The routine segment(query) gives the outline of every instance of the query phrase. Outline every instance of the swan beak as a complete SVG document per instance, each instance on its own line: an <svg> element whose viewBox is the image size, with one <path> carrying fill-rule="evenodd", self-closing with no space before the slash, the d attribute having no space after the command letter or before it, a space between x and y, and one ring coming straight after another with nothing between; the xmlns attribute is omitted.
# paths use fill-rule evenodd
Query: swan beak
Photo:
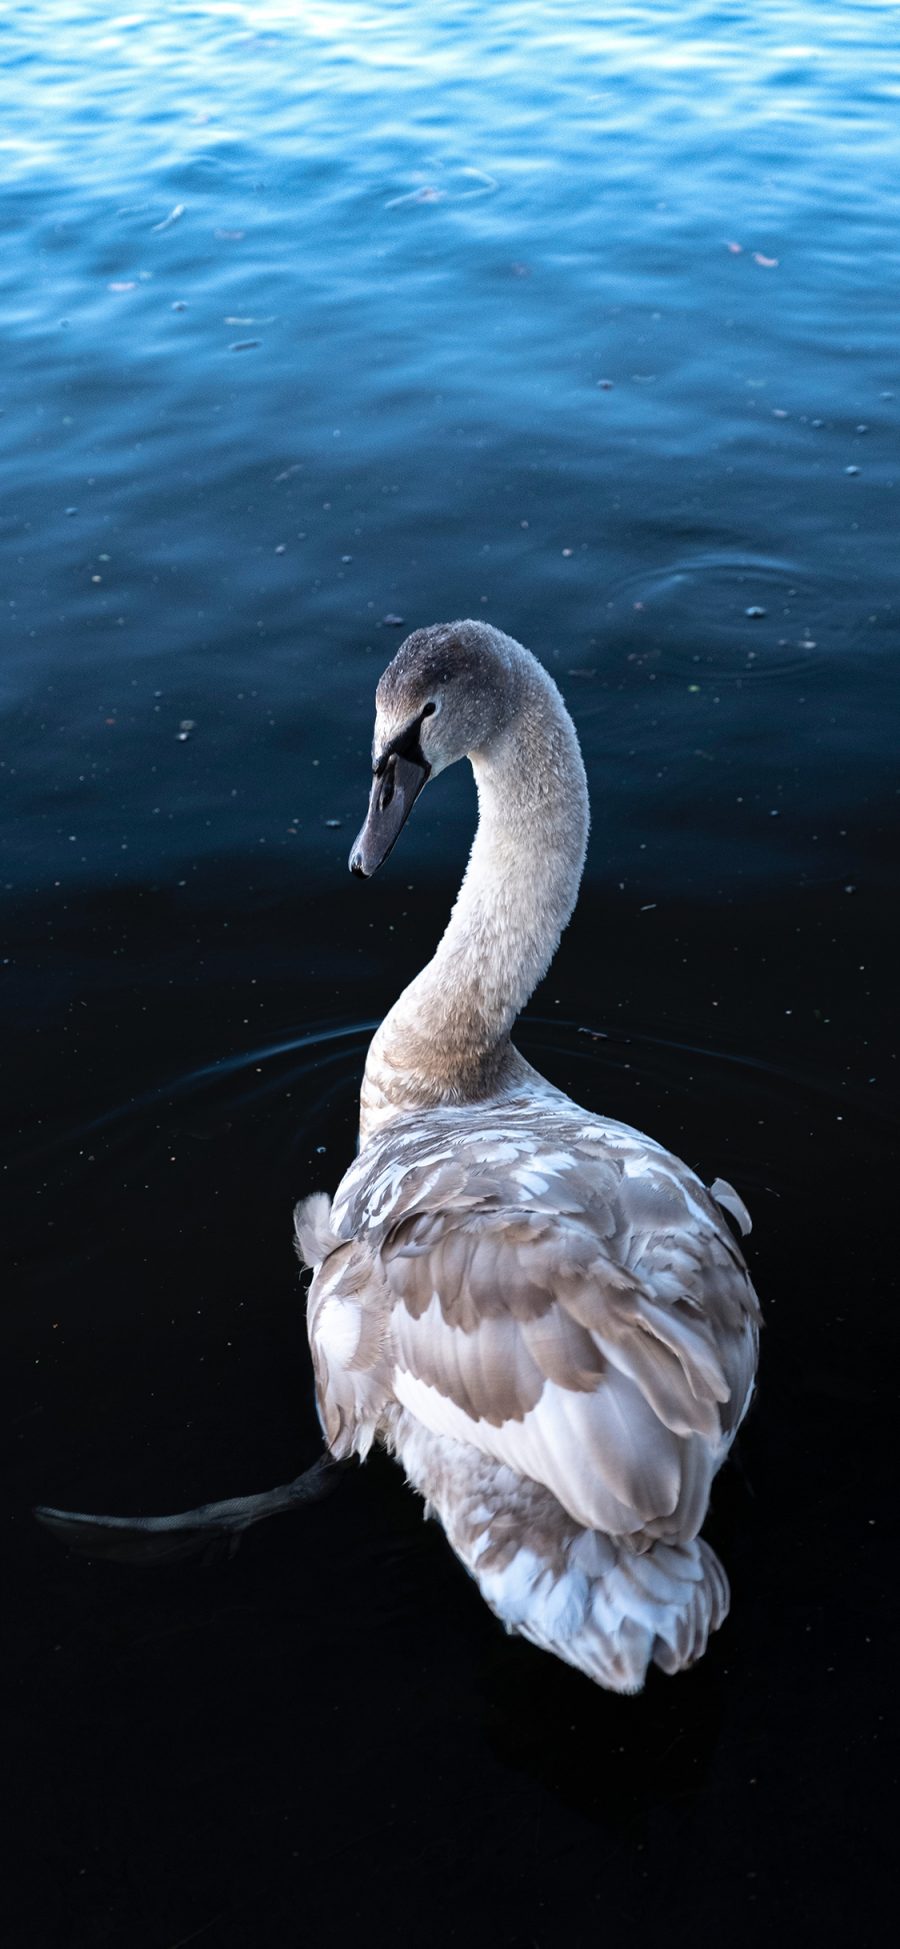
<svg viewBox="0 0 900 1949"><path fill-rule="evenodd" d="M370 878L389 855L417 797L428 779L430 766L394 751L389 757L384 767L374 778L367 816L354 844L349 861L350 870L359 877Z"/></svg>

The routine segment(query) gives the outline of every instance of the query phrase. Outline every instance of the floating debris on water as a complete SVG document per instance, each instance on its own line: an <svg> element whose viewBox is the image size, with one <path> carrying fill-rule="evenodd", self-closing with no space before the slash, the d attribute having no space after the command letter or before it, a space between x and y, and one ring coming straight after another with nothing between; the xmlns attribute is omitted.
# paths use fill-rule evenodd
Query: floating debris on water
<svg viewBox="0 0 900 1949"><path fill-rule="evenodd" d="M388 200L385 207L390 209L436 202L448 199L458 201L479 197L495 192L499 186L497 180L486 172L473 166L468 166L461 169L459 173L462 178L471 181L471 187L452 189L433 183L421 184Z"/></svg>
<svg viewBox="0 0 900 1949"><path fill-rule="evenodd" d="M845 467L844 471L846 475L854 476L859 474L860 470L859 465L851 464Z"/></svg>
<svg viewBox="0 0 900 1949"><path fill-rule="evenodd" d="M767 612L764 607L757 605L751 605L745 608L745 614L748 618L755 619L766 617Z"/></svg>
<svg viewBox="0 0 900 1949"><path fill-rule="evenodd" d="M446 197L447 192L435 186L427 185L389 200L385 207L391 209L401 207L405 205L439 201Z"/></svg>
<svg viewBox="0 0 900 1949"><path fill-rule="evenodd" d="M755 263L764 268L777 268L780 260L776 257L769 257L760 252L753 253Z"/></svg>
<svg viewBox="0 0 900 1949"><path fill-rule="evenodd" d="M130 292L137 288L137 284L135 280L116 280L108 283L107 288L110 292L118 294Z"/></svg>
<svg viewBox="0 0 900 1949"><path fill-rule="evenodd" d="M398 627L403 626L405 620L402 616L388 611L381 620L383 626Z"/></svg>
<svg viewBox="0 0 900 1949"><path fill-rule="evenodd" d="M196 728L196 724L194 720L184 719L180 721L179 729L176 734L176 741L187 742L191 735Z"/></svg>
<svg viewBox="0 0 900 1949"><path fill-rule="evenodd" d="M232 342L228 349L233 352L238 352L257 348L261 342L257 339L248 339Z"/></svg>
<svg viewBox="0 0 900 1949"><path fill-rule="evenodd" d="M185 205L178 203L163 220L152 226L153 232L158 233L164 231L180 219L185 212Z"/></svg>

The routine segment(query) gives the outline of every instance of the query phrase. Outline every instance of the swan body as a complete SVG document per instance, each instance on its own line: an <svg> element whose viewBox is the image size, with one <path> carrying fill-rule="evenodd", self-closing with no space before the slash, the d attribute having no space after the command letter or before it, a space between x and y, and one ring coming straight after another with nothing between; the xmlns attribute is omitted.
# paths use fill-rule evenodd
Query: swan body
<svg viewBox="0 0 900 1949"><path fill-rule="evenodd" d="M332 1201L317 1193L296 1208L298 1252L313 1272L307 1312L320 1418L332 1456L366 1455L376 1439L394 1453L502 1623L619 1693L640 1690L651 1661L671 1673L696 1661L728 1610L728 1580L701 1532L712 1482L751 1398L757 1357L759 1306L723 1207L749 1229L743 1203L721 1179L709 1191L686 1165L630 1126L588 1113L539 1075L511 1045L509 1029L549 962L576 900L588 832L587 786L575 731L555 684L527 650L487 624L467 621L416 632L403 644L377 687L372 801L350 865L367 877L391 848L425 780L468 755L479 787L479 826L463 884L438 952L391 1009L369 1048L361 1097L360 1149Z"/></svg>

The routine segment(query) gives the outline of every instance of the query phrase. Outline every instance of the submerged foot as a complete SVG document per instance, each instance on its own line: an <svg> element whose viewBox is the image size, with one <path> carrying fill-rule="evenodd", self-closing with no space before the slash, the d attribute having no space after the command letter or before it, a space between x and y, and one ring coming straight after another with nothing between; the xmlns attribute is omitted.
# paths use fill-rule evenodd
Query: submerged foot
<svg viewBox="0 0 900 1949"><path fill-rule="evenodd" d="M186 1511L157 1516L125 1517L68 1511L42 1505L33 1510L37 1520L63 1544L84 1556L140 1564L151 1564L188 1557L224 1545L229 1556L234 1553L244 1532L256 1522L293 1510L328 1493L338 1478L338 1464L326 1453L290 1483L257 1494L207 1503Z"/></svg>

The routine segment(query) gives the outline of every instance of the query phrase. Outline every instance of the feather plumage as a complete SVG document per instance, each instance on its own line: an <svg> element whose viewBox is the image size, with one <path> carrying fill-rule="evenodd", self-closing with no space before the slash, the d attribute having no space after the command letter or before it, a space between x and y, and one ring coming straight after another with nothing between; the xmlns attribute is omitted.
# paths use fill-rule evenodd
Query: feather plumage
<svg viewBox="0 0 900 1949"><path fill-rule="evenodd" d="M586 794L575 734L555 687L525 650L483 625L461 624L411 637L380 684L375 750L401 748L404 720L415 721L422 763L435 769L472 750L482 814L467 877L440 949L383 1023L370 1049L362 1097L361 1148L330 1205L313 1197L297 1209L298 1248L314 1270L307 1311L321 1420L333 1454L366 1453L376 1437L396 1453L501 1620L614 1690L639 1690L651 1659L668 1672L694 1661L728 1609L727 1579L699 1534L712 1480L749 1402L756 1366L759 1311L745 1262L722 1210L750 1229L744 1202L722 1178L708 1191L688 1167L630 1126L590 1115L532 1071L507 1040L512 1017L549 959L578 889L586 828ZM378 852L371 807L362 857ZM428 694L448 684L440 722Z"/></svg>

